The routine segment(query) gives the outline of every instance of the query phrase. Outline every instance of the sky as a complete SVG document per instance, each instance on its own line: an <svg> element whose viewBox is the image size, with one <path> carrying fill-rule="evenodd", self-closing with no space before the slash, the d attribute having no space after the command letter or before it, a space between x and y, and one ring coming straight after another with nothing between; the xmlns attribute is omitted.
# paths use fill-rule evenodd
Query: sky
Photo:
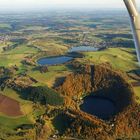
<svg viewBox="0 0 140 140"><path fill-rule="evenodd" d="M0 10L18 10L24 9L22 10L31 9L44 9L58 7L56 8L65 7L82 7L101 8L119 8L124 8L123 0L0 0ZM136 0L139 7L140 7L140 0Z"/></svg>

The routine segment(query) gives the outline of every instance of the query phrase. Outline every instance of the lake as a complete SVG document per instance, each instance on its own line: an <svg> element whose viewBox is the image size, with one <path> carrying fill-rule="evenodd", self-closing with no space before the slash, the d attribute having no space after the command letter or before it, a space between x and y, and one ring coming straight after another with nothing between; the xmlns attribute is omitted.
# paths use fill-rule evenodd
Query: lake
<svg viewBox="0 0 140 140"><path fill-rule="evenodd" d="M110 100L106 98L97 97L91 96L87 96L89 97L85 97L83 100L83 104L80 105L81 110L89 114L97 116L97 117L102 119L107 120L113 116L114 114L115 116L116 109L113 101Z"/></svg>
<svg viewBox="0 0 140 140"><path fill-rule="evenodd" d="M53 65L62 64L67 62L74 59L72 58L74 57L64 56L58 56L56 57L52 57L40 58L37 62L38 64L43 65ZM100 49L98 48L93 47L89 46L81 46L77 47L72 47L71 50L70 48L68 52L81 52L86 51L84 52L89 51L87 52L92 51L97 51Z"/></svg>
<svg viewBox="0 0 140 140"><path fill-rule="evenodd" d="M85 52L94 51L98 51L99 49L99 48L88 46L80 46L78 47L71 47L73 48L69 49L69 52Z"/></svg>
<svg viewBox="0 0 140 140"><path fill-rule="evenodd" d="M67 62L73 59L73 57L63 56L59 56L55 57L50 57L42 58L37 61L38 64L43 65L53 65L62 64Z"/></svg>

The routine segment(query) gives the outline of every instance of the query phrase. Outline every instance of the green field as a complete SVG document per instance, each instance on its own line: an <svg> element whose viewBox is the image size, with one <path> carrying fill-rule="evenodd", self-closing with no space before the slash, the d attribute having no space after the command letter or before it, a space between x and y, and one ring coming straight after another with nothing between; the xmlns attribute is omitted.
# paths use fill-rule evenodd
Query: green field
<svg viewBox="0 0 140 140"><path fill-rule="evenodd" d="M13 66L15 65L20 66L22 65L21 62L26 56L29 56L33 54L35 54L39 51L37 49L29 47L25 44L26 45L21 45L9 51L5 52L1 52L0 55L0 61L1 59L0 64L0 66L4 66L8 67L9 66Z"/></svg>
<svg viewBox="0 0 140 140"><path fill-rule="evenodd" d="M9 24L4 23L0 23L0 29L4 29L2 28L6 29L4 28L8 29L11 29L11 25Z"/></svg>
<svg viewBox="0 0 140 140"><path fill-rule="evenodd" d="M94 52L88 52L84 53L85 57L83 58L87 61L95 63L101 63L108 62L116 69L117 69L128 72L134 69L135 69L139 68L136 56L132 54L136 51L134 49L126 48L108 48L110 49L106 49L102 51Z"/></svg>
<svg viewBox="0 0 140 140"><path fill-rule="evenodd" d="M26 117L12 118L4 116L0 116L0 124L1 126L6 127L10 129L13 129L22 124L28 124L33 123L27 118L29 117L24 116Z"/></svg>
<svg viewBox="0 0 140 140"><path fill-rule="evenodd" d="M71 72L66 66L62 65L58 66L51 66L48 68L48 72L46 73L40 73L40 71L36 70L32 70L28 71L28 75L38 80L38 82L44 85L46 85L50 87L54 87L53 86L55 83L56 78L62 77L65 76Z"/></svg>
<svg viewBox="0 0 140 140"><path fill-rule="evenodd" d="M140 103L140 87L136 87L135 86L134 91L137 97L135 98L137 98L137 102Z"/></svg>

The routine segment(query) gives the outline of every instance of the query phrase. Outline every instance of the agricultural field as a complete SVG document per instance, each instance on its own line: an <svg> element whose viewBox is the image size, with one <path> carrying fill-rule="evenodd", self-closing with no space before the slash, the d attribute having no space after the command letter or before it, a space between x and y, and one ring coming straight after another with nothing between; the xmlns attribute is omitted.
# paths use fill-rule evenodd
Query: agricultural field
<svg viewBox="0 0 140 140"><path fill-rule="evenodd" d="M113 69L111 74L114 76L113 71L116 75L120 72L127 80L127 81L134 92L134 97L138 105L140 102L140 67L137 61L136 53L127 15L124 11L115 11L111 13L108 11L100 11L97 15L97 11L85 12L75 10L67 12L63 11L56 12L52 11L33 13L17 13L0 15L0 139L5 140L20 140L24 139L31 140L46 140L53 137L64 138L70 137L73 135L78 139L82 138L80 134L81 130L77 123L85 124L85 128L90 129L83 120L86 119L98 124L104 124L101 129L106 128L106 133L112 133L113 129L110 131L109 125L111 121L107 123L95 119L93 120L88 116L80 112L73 110L79 108L74 103L80 104L79 97L78 95L69 96L64 92L62 95L63 88L69 89L74 80L70 78L73 77L73 73L77 73L77 68L80 65L109 65L109 70ZM44 58L50 58L62 56L73 57L70 61L61 64L47 65L42 66L38 62L39 59ZM77 47L80 46L89 46L98 48L98 51L88 51L84 52L80 51L76 53L68 51L73 47ZM75 124L77 128L76 132L77 135L72 134L71 130L69 129L64 133L61 126L67 127L62 121L68 121L68 125L70 125L68 119L76 121L69 127L72 128ZM68 85L60 86L67 78L73 81L68 81ZM80 83L82 81L77 75L76 83ZM75 91L80 92L81 88L73 87ZM80 116L81 120L76 119L74 116ZM117 138L121 138L116 131ZM59 112L65 115L60 116L59 117ZM131 135L134 136L133 132L129 131ZM80 98L84 97L86 95L82 95ZM91 79L93 78L91 73Z"/></svg>

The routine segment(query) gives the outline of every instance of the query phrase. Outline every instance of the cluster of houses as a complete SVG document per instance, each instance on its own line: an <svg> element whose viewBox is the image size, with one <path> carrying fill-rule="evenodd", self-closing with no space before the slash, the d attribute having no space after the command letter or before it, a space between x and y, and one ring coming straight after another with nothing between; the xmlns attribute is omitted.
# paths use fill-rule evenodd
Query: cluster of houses
<svg viewBox="0 0 140 140"><path fill-rule="evenodd" d="M8 35L4 35L2 36L1 34L0 39L0 43L5 42L8 40L10 40L10 37Z"/></svg>

